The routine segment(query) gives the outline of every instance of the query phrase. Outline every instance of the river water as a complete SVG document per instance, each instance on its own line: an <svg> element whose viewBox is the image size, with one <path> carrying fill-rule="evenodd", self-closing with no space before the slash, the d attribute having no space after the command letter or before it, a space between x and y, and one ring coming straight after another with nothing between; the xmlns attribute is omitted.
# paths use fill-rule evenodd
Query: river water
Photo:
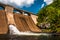
<svg viewBox="0 0 60 40"><path fill-rule="evenodd" d="M37 35L39 36L35 35L0 35L0 40L60 40L60 35L58 34L53 34L51 35Z"/></svg>

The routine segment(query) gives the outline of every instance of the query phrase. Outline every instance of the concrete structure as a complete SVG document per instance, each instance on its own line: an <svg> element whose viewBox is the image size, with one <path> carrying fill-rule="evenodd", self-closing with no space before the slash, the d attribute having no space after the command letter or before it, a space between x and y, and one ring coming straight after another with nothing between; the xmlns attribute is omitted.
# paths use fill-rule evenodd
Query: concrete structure
<svg viewBox="0 0 60 40"><path fill-rule="evenodd" d="M13 11L13 7L7 6L5 6L5 10L8 22L8 24L15 24L13 14L14 16Z"/></svg>
<svg viewBox="0 0 60 40"><path fill-rule="evenodd" d="M34 14L31 14L31 17L35 24L37 24L37 20L38 16Z"/></svg>
<svg viewBox="0 0 60 40"><path fill-rule="evenodd" d="M14 25L20 32L27 32L27 31L30 31L30 32L41 32L41 30L34 24L37 23L36 20L37 17L28 12L27 12L26 11L20 10L19 9L13 7L13 6L10 6L10 5L4 5L4 4L0 4L0 6L3 6L4 10L0 10L0 34L7 34L9 30L9 25ZM14 9L17 10L17 12L16 11L14 12ZM35 20L34 22L33 20ZM36 18L35 17L36 17ZM33 18L34 18L34 19ZM32 19L33 19L33 20ZM35 23L34 23L35 22Z"/></svg>

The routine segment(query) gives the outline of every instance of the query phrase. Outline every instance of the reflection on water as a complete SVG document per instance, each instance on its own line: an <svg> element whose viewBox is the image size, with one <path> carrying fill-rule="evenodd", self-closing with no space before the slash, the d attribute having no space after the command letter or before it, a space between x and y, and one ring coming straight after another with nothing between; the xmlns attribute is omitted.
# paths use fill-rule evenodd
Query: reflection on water
<svg viewBox="0 0 60 40"><path fill-rule="evenodd" d="M46 36L46 35L34 36L30 35L32 36L28 36L24 35L26 36L22 36L12 35L0 35L0 40L60 40L60 35L52 35Z"/></svg>

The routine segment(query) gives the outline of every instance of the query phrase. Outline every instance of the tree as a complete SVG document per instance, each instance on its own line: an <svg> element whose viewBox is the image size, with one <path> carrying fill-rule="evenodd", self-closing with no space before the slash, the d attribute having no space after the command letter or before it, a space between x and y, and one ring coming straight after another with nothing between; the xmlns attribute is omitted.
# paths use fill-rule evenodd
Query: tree
<svg viewBox="0 0 60 40"><path fill-rule="evenodd" d="M59 26L60 26L60 0L53 0L55 1L51 4L41 9L38 13L38 17L37 22L38 20L38 25L40 25L42 23L50 23L50 26L52 30L52 26L55 31L54 27L55 28Z"/></svg>

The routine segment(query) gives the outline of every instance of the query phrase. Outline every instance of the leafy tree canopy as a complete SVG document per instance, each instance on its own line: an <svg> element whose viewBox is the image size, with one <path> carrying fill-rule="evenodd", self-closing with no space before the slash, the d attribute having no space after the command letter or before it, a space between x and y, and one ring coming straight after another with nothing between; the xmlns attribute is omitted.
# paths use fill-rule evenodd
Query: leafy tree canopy
<svg viewBox="0 0 60 40"><path fill-rule="evenodd" d="M37 22L38 20L38 25L40 25L40 24L45 22L46 23L50 23L51 28L52 26L55 27L59 27L60 25L60 0L53 0L55 1L51 4L41 9L38 13L38 17Z"/></svg>

